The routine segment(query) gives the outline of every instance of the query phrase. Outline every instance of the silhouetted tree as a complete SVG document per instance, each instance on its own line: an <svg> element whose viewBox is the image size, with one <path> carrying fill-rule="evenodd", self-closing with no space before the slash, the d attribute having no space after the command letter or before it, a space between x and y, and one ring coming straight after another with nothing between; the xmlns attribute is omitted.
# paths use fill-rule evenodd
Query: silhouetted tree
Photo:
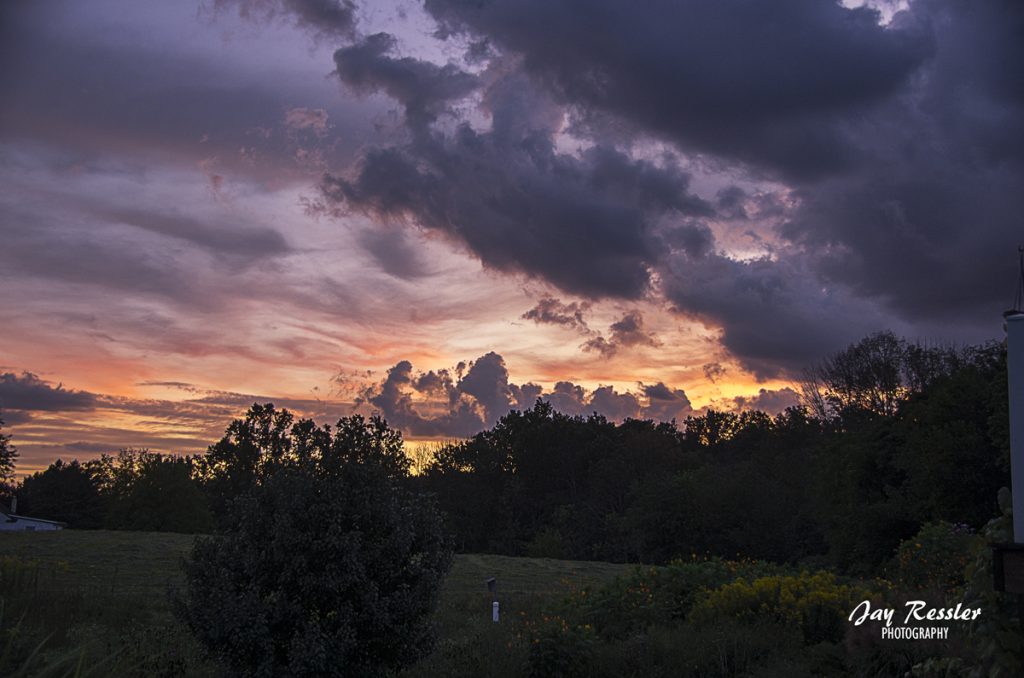
<svg viewBox="0 0 1024 678"><path fill-rule="evenodd" d="M45 470L26 477L17 492L19 499L19 512L36 517L66 522L71 528L100 528L102 515L100 495L91 475L75 460L67 464L58 459Z"/></svg>
<svg viewBox="0 0 1024 678"><path fill-rule="evenodd" d="M921 391L936 379L949 374L970 359L969 352L947 347L928 347L918 344L911 344L889 332L880 332L869 336L828 357L806 371L802 389L805 405L821 419L826 420L857 418L867 416L892 416L898 405L912 393Z"/></svg>
<svg viewBox="0 0 1024 678"><path fill-rule="evenodd" d="M126 449L119 452L117 456L104 455L99 459L84 464L100 491L104 507L103 526L109 529L193 533L210 531L212 524L212 518L207 505L207 499L193 473L193 459L138 450Z"/></svg>
<svg viewBox="0 0 1024 678"><path fill-rule="evenodd" d="M296 442L291 435L294 416L286 410L276 410L271 402L263 405L255 404L248 410L244 418L235 420L228 426L223 438L209 448L206 454L197 460L197 469L209 498L211 509L217 517L227 516L229 501L247 492L260 481L291 460ZM306 434L315 437L319 434L314 426ZM301 437L299 446L310 442Z"/></svg>
<svg viewBox="0 0 1024 678"><path fill-rule="evenodd" d="M698 445L706 448L713 447L730 439L739 431L742 424L741 419L736 413L709 409L705 414L697 417L687 417L684 428L684 440L691 445Z"/></svg>
<svg viewBox="0 0 1024 678"><path fill-rule="evenodd" d="M14 477L18 455L16 448L11 442L11 436L1 433L5 424L1 416L0 419L0 501L8 504L13 494L14 486Z"/></svg>

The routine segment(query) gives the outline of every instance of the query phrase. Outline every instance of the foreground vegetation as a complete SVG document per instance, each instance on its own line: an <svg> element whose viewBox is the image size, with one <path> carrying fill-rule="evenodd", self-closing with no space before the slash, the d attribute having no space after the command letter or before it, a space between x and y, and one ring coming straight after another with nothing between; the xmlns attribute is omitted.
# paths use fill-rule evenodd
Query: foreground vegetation
<svg viewBox="0 0 1024 678"><path fill-rule="evenodd" d="M977 537L964 538L940 526L933 526L894 561L890 580L858 580L760 561L730 561L713 558L642 567L603 563L471 554L457 555L434 618L441 638L433 653L398 675L408 678L434 676L764 676L845 675L878 676L915 675L962 675L949 670L951 660L970 658L971 629L957 626L947 642L880 643L876 629L853 629L845 619L855 603L868 598L880 602L924 595L936 602L944 599L943 586L961 600L966 582L936 557L956 550L966 554L977 548ZM10 533L0 535L0 675L52 676L218 676L223 672L171 613L170 595L184 583L180 563L192 547L192 536L157 533L70 530L51 533ZM496 576L503 620L497 625L490 621L491 597L484 582ZM926 671L929 660L940 668Z"/></svg>
<svg viewBox="0 0 1024 678"><path fill-rule="evenodd" d="M24 675L136 675L140 676L219 675L217 666L207 659L186 629L171 615L170 594L184 584L180 563L192 547L193 537L181 534L67 530L57 533L0 533L0 630L0 675L13 674L25 667ZM410 675L432 675L438 661L466 660L460 649L472 647L479 657L484 647L506 651L513 637L513 621L523 613L531 614L572 590L606 582L631 570L623 565L470 554L457 556L443 588L437 617L442 639L438 652ZM490 622L491 599L485 583L488 578L497 577L504 621L496 626Z"/></svg>

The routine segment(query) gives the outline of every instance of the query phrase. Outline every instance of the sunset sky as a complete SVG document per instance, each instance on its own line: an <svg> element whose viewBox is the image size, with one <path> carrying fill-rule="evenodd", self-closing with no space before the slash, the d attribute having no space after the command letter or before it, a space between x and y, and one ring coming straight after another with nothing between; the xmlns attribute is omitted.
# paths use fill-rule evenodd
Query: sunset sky
<svg viewBox="0 0 1024 678"><path fill-rule="evenodd" d="M1017 244L1024 238L1024 10L1017 0L832 3L826 0L625 2L621 0L437 0L415 1L259 0L184 2L12 0L0 11L0 413L21 454L19 473L38 471L58 457L84 459L130 446L187 454L202 451L253 401L273 401L324 423L353 412L381 412L413 441L470 435L541 396L566 413L681 420L708 407L778 411L794 402L803 367L879 329L926 342L975 342L1002 338L1000 312L1013 301Z"/></svg>

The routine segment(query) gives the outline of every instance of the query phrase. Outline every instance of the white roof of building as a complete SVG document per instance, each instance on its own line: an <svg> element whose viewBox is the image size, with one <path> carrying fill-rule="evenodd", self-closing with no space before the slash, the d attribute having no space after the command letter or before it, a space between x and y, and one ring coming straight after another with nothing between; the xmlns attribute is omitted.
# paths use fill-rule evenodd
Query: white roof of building
<svg viewBox="0 0 1024 678"><path fill-rule="evenodd" d="M4 516L7 522L12 522L16 520L28 520L36 522L59 525L65 527L67 526L67 523L60 521L50 520L13 514L8 511L10 510L0 506L0 515Z"/></svg>

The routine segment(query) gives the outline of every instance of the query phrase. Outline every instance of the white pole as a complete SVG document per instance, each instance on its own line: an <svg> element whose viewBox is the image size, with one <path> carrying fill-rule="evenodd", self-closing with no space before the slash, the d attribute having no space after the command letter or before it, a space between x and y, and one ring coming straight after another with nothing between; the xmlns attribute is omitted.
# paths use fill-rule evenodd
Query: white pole
<svg viewBox="0 0 1024 678"><path fill-rule="evenodd" d="M499 602L495 600L492 604L492 620L495 624L499 622Z"/></svg>
<svg viewBox="0 0 1024 678"><path fill-rule="evenodd" d="M1024 311L1009 311L1005 316L1007 336L1007 353L1011 458L1011 486L1014 539L1015 543L1024 543Z"/></svg>

